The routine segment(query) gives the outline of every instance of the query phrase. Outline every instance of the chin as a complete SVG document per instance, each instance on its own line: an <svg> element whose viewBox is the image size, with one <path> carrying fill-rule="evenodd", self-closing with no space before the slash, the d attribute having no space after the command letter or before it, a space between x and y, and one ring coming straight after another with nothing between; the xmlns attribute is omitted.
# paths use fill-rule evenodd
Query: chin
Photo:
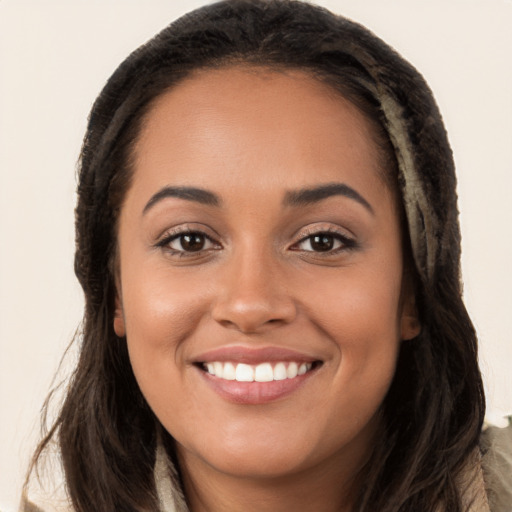
<svg viewBox="0 0 512 512"><path fill-rule="evenodd" d="M227 475L253 479L271 479L282 478L299 472L308 468L307 455L296 447L288 450L278 446L259 450L253 448L243 453L238 452L234 454L228 450L216 449L214 453L207 454L205 462L218 471Z"/></svg>

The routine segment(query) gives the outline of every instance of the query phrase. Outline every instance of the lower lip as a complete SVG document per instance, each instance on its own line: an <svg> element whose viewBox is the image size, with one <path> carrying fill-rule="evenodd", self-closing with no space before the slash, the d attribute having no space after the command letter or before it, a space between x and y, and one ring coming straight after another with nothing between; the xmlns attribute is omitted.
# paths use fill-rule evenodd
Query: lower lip
<svg viewBox="0 0 512 512"><path fill-rule="evenodd" d="M253 405L263 404L279 400L289 395L305 384L310 378L316 374L317 369L312 369L303 375L290 379L286 379L278 381L262 382L240 382L233 380L227 380L216 377L198 368L197 369L210 387L218 394L227 401L238 404Z"/></svg>

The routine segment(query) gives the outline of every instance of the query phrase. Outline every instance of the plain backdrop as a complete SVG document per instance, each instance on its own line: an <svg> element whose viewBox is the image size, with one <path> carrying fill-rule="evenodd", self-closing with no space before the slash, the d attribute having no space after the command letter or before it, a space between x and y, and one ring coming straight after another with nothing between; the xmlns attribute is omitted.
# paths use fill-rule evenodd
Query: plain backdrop
<svg viewBox="0 0 512 512"><path fill-rule="evenodd" d="M82 295L73 275L75 166L91 104L108 77L127 54L181 14L205 3L201 0L45 0L0 0L0 478L0 509L4 512L15 511L26 462L38 436L39 411L63 352L81 319ZM463 247L463 266L466 302L480 336L482 365L489 404L488 419L499 424L503 416L512 413L512 346L509 328L512 320L512 65L512 0L320 0L320 4L365 24L417 66L431 85L444 116L458 168Z"/></svg>

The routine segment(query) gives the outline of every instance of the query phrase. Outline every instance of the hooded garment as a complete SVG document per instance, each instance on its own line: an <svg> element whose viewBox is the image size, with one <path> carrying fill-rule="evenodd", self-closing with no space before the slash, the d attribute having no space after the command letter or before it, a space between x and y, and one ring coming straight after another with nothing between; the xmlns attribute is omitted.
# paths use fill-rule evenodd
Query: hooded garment
<svg viewBox="0 0 512 512"><path fill-rule="evenodd" d="M429 88L419 73L388 46L362 26L340 17L334 22L331 15L318 8L317 14L337 37L330 39L308 25L308 7L299 2L293 4L293 9L305 12L300 25L305 41L309 36L318 50L320 37L322 58L339 61L341 66L361 71L353 78L378 101L383 124L393 148L398 170L398 182L402 198L415 269L422 288L433 298L444 293L442 286L447 284L460 291L460 242L454 162L441 116ZM118 139L132 120L134 111L146 104L153 84L151 80L165 69L179 69L175 76L186 76L190 70L224 61L217 47L226 45L224 64L237 59L229 48L231 34L241 30L235 13L239 6L252 12L251 24L274 25L274 33L260 45L277 44L291 52L296 51L293 41L279 40L279 30L275 28L288 14L266 19L266 6L281 2L252 0L234 0L207 7L210 26L196 33L193 14L183 17L131 55L116 71L93 107L82 154L79 188L82 213L77 215L77 233L90 232L91 236L78 237L75 270L91 307L106 303L105 273L110 271L104 259L112 226L110 217L105 220L103 202L108 201L109 188L116 170L109 157L114 154ZM480 447L470 454L457 484L468 512L512 512L512 427L501 430L490 427L482 434ZM158 443L154 474L161 507L163 512L186 512L185 500L178 492L177 477L162 446ZM22 510L69 511L65 496L60 502L55 493L52 498L37 506L26 503ZM186 47L188 36L205 45L202 51L203 64L189 60ZM259 49L244 49L242 61L258 65ZM309 48L306 43L297 62L299 67L310 58L314 69L318 55L302 55ZM250 40L252 27L248 25L246 36ZM267 53L262 61L263 65L270 64ZM451 512L445 510L427 512ZM274 63L280 65L279 57Z"/></svg>
<svg viewBox="0 0 512 512"><path fill-rule="evenodd" d="M467 508L467 512L512 512L512 417L510 417L510 425L506 428L499 428L491 425L485 429L482 434L480 450L475 451L469 459L459 485L463 491L464 503ZM173 465L169 463L165 450L160 442L157 447L157 451L154 472L157 491L162 512L189 512L182 494L175 491L177 478ZM50 492L46 489L33 490L33 495L23 498L19 512L72 512L64 488L60 487ZM444 509L435 512L450 512Z"/></svg>
<svg viewBox="0 0 512 512"><path fill-rule="evenodd" d="M512 512L512 419L508 428L499 428L492 426L485 429L482 435L481 450L477 449L469 457L464 471L458 483L462 492L464 510L468 512ZM176 478L174 467L168 464L168 460L163 446L158 444L155 468L155 479L161 508L161 512L189 512L182 494L172 490L176 488L171 479ZM441 509L434 512L450 512Z"/></svg>

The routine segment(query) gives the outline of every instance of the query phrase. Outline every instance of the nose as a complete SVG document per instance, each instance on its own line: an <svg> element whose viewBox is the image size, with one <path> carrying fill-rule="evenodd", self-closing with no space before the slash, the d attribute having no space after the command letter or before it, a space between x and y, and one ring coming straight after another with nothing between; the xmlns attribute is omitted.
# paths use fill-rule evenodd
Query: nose
<svg viewBox="0 0 512 512"><path fill-rule="evenodd" d="M212 317L224 327L235 329L247 334L252 333L261 333L279 326L288 324L294 320L297 313L296 304L289 292L286 282L286 277L281 266L272 255L261 253L257 254L253 251L244 251L234 256L217 277L220 281L215 303L212 308Z"/></svg>

